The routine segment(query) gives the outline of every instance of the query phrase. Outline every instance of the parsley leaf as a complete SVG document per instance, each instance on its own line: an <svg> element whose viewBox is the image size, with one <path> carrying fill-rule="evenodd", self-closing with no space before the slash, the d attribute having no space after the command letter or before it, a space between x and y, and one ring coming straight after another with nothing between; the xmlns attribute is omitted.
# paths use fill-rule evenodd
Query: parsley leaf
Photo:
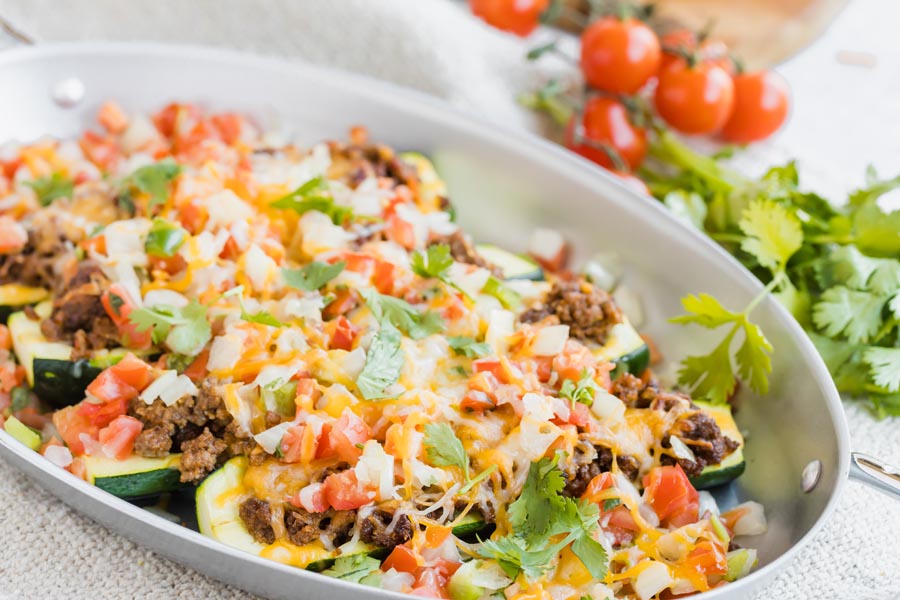
<svg viewBox="0 0 900 600"><path fill-rule="evenodd" d="M315 210L321 212L329 217L335 225L342 225L353 217L352 207L337 205L329 190L327 180L322 176L317 176L303 184L295 190L270 204L274 208L291 210L301 215L311 210Z"/></svg>
<svg viewBox="0 0 900 600"><path fill-rule="evenodd" d="M413 253L410 261L413 272L425 278L436 278L445 280L447 276L447 272L454 262L451 253L450 247L446 244L435 244L428 247L424 254L419 251Z"/></svg>
<svg viewBox="0 0 900 600"><path fill-rule="evenodd" d="M207 307L193 300L190 304L182 308L166 305L136 308L129 313L128 318L140 333L151 329L154 343L165 342L169 349L176 353L191 356L198 354L211 338L211 328L207 318Z"/></svg>
<svg viewBox="0 0 900 600"><path fill-rule="evenodd" d="M791 256L802 246L803 234L799 220L782 206L772 201L760 200L751 203L743 213L739 226L747 237L741 243L741 249L755 256L761 265L772 271L783 269Z"/></svg>
<svg viewBox="0 0 900 600"><path fill-rule="evenodd" d="M387 397L384 390L397 381L404 363L404 354L401 347L401 334L393 325L387 322L381 322L381 328L373 339L366 356L366 362L356 381L357 386L366 400L374 400Z"/></svg>
<svg viewBox="0 0 900 600"><path fill-rule="evenodd" d="M166 202L169 195L169 184L175 180L182 170L181 166L171 161L164 161L158 163L144 166L137 169L124 180L123 185L127 188L134 188L149 195L149 208Z"/></svg>
<svg viewBox="0 0 900 600"><path fill-rule="evenodd" d="M390 296L381 294L372 289L362 289L360 292L376 319L380 321L386 320L413 339L417 340L442 331L444 327L443 321L438 313L431 311L420 313L411 305L404 300Z"/></svg>
<svg viewBox="0 0 900 600"><path fill-rule="evenodd" d="M592 373L587 369L583 369L577 383L570 379L564 380L560 388L559 396L570 400L573 407L577 401L590 407L593 403L595 394L600 389L594 380Z"/></svg>
<svg viewBox="0 0 900 600"><path fill-rule="evenodd" d="M161 218L155 218L152 223L151 228L145 241L145 251L150 255L167 258L172 257L184 243L187 237L187 232L183 229Z"/></svg>
<svg viewBox="0 0 900 600"><path fill-rule="evenodd" d="M70 179L58 172L54 172L50 177L42 177L25 183L34 190L40 204L45 207L50 205L53 201L59 198L71 198L74 191L74 182Z"/></svg>
<svg viewBox="0 0 900 600"><path fill-rule="evenodd" d="M469 458L461 441L457 436L450 425L443 423L429 423L425 425L425 433L424 444L429 460L432 465L440 467L454 466L460 468L468 480L469 464Z"/></svg>
<svg viewBox="0 0 900 600"><path fill-rule="evenodd" d="M452 336L447 338L448 344L456 355L463 355L469 358L478 358L489 355L491 351L489 344L482 342L477 342L474 338L466 336Z"/></svg>
<svg viewBox="0 0 900 600"><path fill-rule="evenodd" d="M333 566L321 572L324 575L357 583L366 583L365 579L372 575L378 575L380 571L381 562L377 559L364 554L356 554L354 555L338 557L335 561Z"/></svg>
<svg viewBox="0 0 900 600"><path fill-rule="evenodd" d="M282 269L282 275L287 285L302 291L311 292L320 289L337 276L344 270L346 263L342 261L331 264L314 261L298 269Z"/></svg>

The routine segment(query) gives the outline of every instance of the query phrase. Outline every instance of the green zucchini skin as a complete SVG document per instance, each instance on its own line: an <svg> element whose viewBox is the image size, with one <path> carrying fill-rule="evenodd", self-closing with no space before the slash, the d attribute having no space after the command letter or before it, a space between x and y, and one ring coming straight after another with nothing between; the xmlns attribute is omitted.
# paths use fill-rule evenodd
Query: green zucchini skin
<svg viewBox="0 0 900 600"><path fill-rule="evenodd" d="M740 461L735 464L723 467L720 465L715 465L707 467L698 475L689 478L694 487L699 490L705 490L729 483L742 475L746 467L746 463L741 455ZM734 453L741 453L740 448Z"/></svg>
<svg viewBox="0 0 900 600"><path fill-rule="evenodd" d="M88 360L84 359L73 361L35 357L33 361L34 375L34 381L33 390L40 398L55 408L61 408L75 404L84 399L86 387L102 372L101 368L91 366Z"/></svg>
<svg viewBox="0 0 900 600"><path fill-rule="evenodd" d="M151 496L174 491L181 486L179 469L168 468L140 473L122 475L110 477L99 477L94 480L95 486L118 497L126 499L134 499Z"/></svg>
<svg viewBox="0 0 900 600"><path fill-rule="evenodd" d="M514 254L506 250L490 244L476 244L476 252L487 261L500 269L505 280L523 280L542 281L546 278L540 265L528 256Z"/></svg>
<svg viewBox="0 0 900 600"><path fill-rule="evenodd" d="M648 345L644 345L636 349L615 359L612 361L616 366L613 376L614 377L623 372L627 372L638 377L649 367L650 359L650 353Z"/></svg>

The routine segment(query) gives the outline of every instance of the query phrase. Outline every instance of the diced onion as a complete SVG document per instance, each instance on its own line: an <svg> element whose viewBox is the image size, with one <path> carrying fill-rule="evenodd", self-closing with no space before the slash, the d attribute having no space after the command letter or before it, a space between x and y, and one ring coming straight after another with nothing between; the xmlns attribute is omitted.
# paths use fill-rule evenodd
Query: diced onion
<svg viewBox="0 0 900 600"><path fill-rule="evenodd" d="M73 461L73 456L70 450L64 446L52 445L54 446L48 446L44 452L44 455L49 461L57 466L64 468L68 467Z"/></svg>
<svg viewBox="0 0 900 600"><path fill-rule="evenodd" d="M485 340L494 350L495 354L500 355L506 350L507 344L507 338L514 333L515 316L511 311L505 310L495 310L490 314L488 326L485 336Z"/></svg>
<svg viewBox="0 0 900 600"><path fill-rule="evenodd" d="M166 406L171 406L181 398L188 395L193 396L198 393L198 389L188 376L184 375L179 375L172 384L168 386L160 392L160 398Z"/></svg>
<svg viewBox="0 0 900 600"><path fill-rule="evenodd" d="M163 372L160 376L141 392L140 399L149 405L153 403L167 387L171 385L176 381L178 374L176 370L168 370Z"/></svg>
<svg viewBox="0 0 900 600"><path fill-rule="evenodd" d="M529 240L528 247L529 253L536 257L552 263L565 251L565 239L558 231L544 228L536 228L532 233Z"/></svg>
<svg viewBox="0 0 900 600"><path fill-rule="evenodd" d="M624 418L625 410L625 405L619 398L601 389L595 393L593 402L590 407L591 411L600 419L609 419L615 421L619 421Z"/></svg>
<svg viewBox="0 0 900 600"><path fill-rule="evenodd" d="M675 562L679 561L687 553L688 547L684 535L679 532L671 532L663 535L656 541L656 547L662 557L667 560Z"/></svg>
<svg viewBox="0 0 900 600"><path fill-rule="evenodd" d="M620 285L615 292L615 301L632 325L639 328L644 323L644 313L641 301L640 296L629 287L625 285Z"/></svg>
<svg viewBox="0 0 900 600"><path fill-rule="evenodd" d="M738 518L734 524L733 531L736 536L751 535L761 535L767 531L767 521L764 512L764 507L760 503L753 501L748 501L736 507L732 510L742 510L743 514Z"/></svg>
<svg viewBox="0 0 900 600"><path fill-rule="evenodd" d="M450 280L466 293L470 296L476 296L483 289L491 275L490 270L461 263L453 263L449 270L449 276Z"/></svg>
<svg viewBox="0 0 900 600"><path fill-rule="evenodd" d="M696 458L693 452L681 439L672 434L669 438L671 448L676 457L691 462L696 462Z"/></svg>
<svg viewBox="0 0 900 600"><path fill-rule="evenodd" d="M236 365L242 354L244 338L236 333L229 332L214 339L210 348L210 352L207 367L210 371L227 370L231 369Z"/></svg>
<svg viewBox="0 0 900 600"><path fill-rule="evenodd" d="M406 592L410 590L416 578L410 573L400 572L393 568L386 570L382 575L381 586L384 590L399 592Z"/></svg>
<svg viewBox="0 0 900 600"><path fill-rule="evenodd" d="M160 305L166 305L181 308L189 304L189 300L181 294L175 291L166 289L155 289L147 292L144 297L144 305L150 307Z"/></svg>
<svg viewBox="0 0 900 600"><path fill-rule="evenodd" d="M251 284L255 290L264 290L269 282L277 272L277 265L274 260L270 257L257 245L253 243L244 255L245 263L245 272Z"/></svg>
<svg viewBox="0 0 900 600"><path fill-rule="evenodd" d="M257 443L269 454L274 454L278 448L278 446L287 430L296 425L292 422L285 422L274 426L253 436Z"/></svg>
<svg viewBox="0 0 900 600"><path fill-rule="evenodd" d="M357 479L361 484L375 487L377 491L377 499L382 501L393 498L394 484L394 458L385 452L382 446L376 440L368 440L365 445L363 451L355 468Z"/></svg>
<svg viewBox="0 0 900 600"><path fill-rule="evenodd" d="M120 137L120 145L125 154L132 154L138 150L145 148L154 142L160 139L160 134L154 125L145 115L138 113L130 119L127 127Z"/></svg>
<svg viewBox="0 0 900 600"><path fill-rule="evenodd" d="M209 216L205 228L210 231L215 231L222 227L227 227L236 222L249 220L254 214L253 208L230 189L225 189L210 196L206 200L206 204L214 209L209 211Z"/></svg>
<svg viewBox="0 0 900 600"><path fill-rule="evenodd" d="M602 253L593 256L585 265L583 269L584 276L594 285L608 292L614 290L621 279L623 272L623 268L621 259L619 255L614 253Z"/></svg>
<svg viewBox="0 0 900 600"><path fill-rule="evenodd" d="M302 488L298 494L298 500L301 506L302 507L309 512L319 512L319 508L314 501L315 495L319 493L323 487L323 483L309 483L306 487Z"/></svg>
<svg viewBox="0 0 900 600"><path fill-rule="evenodd" d="M699 505L698 514L702 517L707 511L714 515L719 515L720 512L716 500L712 494L705 490L701 490L699 493Z"/></svg>
<svg viewBox="0 0 900 600"><path fill-rule="evenodd" d="M536 335L531 349L533 356L554 356L562 352L569 335L569 325L552 325L541 328Z"/></svg>
<svg viewBox="0 0 900 600"><path fill-rule="evenodd" d="M511 584L511 580L497 563L493 561L485 561L476 559L465 563L460 567L454 575L459 577L475 586L489 590L500 590L505 588Z"/></svg>
<svg viewBox="0 0 900 600"><path fill-rule="evenodd" d="M661 562L653 561L647 567L643 569L633 581L632 586L635 592L641 600L649 600L673 583L673 579L667 566Z"/></svg>

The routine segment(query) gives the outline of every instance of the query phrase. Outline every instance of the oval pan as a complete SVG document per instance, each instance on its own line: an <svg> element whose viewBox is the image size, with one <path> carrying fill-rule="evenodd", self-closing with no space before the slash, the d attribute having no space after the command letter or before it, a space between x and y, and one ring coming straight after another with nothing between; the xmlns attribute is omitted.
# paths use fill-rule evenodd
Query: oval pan
<svg viewBox="0 0 900 600"><path fill-rule="evenodd" d="M674 362L687 353L707 351L714 339L707 332L668 324L667 319L680 313L679 298L688 293L711 292L727 306L742 307L763 288L754 277L714 243L667 213L657 202L636 195L600 169L554 145L532 135L504 130L422 95L357 76L226 51L177 46L102 43L53 45L7 51L0 55L0 89L16 92L0 95L0 130L4 139L30 140L43 135L72 136L94 124L94 114L104 100L114 98L130 111L151 111L175 99L254 114L264 125L275 115L303 143L344 137L352 124L368 125L373 138L401 150L414 149L430 155L447 182L464 226L478 239L522 250L534 226L559 228L574 244L576 262L596 251L618 251L632 268L627 284L642 296L648 323L644 328ZM739 425L748 432L747 471L737 483L717 493L724 507L749 498L765 504L770 532L743 542L760 550L760 568L745 579L697 598L750 598L782 569L830 515L849 468L848 433L838 395L823 363L799 325L770 297L752 314L775 347L771 392L763 398L742 391ZM167 557L256 594L272 598L303 598L399 597L395 593L361 587L269 561L231 549L98 490L58 468L1 433L0 455L80 512ZM52 101L49 89L71 76L85 84L85 96L75 107L63 108ZM823 463L818 485L807 495L801 491L802 470L813 459Z"/></svg>

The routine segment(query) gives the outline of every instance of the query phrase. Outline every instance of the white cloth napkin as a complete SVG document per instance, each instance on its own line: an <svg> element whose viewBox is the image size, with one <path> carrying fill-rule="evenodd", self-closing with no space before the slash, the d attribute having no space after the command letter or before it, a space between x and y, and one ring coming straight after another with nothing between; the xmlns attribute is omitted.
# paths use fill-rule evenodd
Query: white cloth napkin
<svg viewBox="0 0 900 600"><path fill-rule="evenodd" d="M522 59L529 44L490 29L468 16L464 6L444 0L198 0L189 3L182 0L0 0L0 15L38 41L91 40L152 40L232 47L347 69L421 90L502 125L538 129L540 122L516 105L514 96L546 75ZM746 153L738 163L751 172L793 156L801 156L804 178L835 198L860 181L864 162L878 157L883 165L897 167L897 129L896 106L898 56L888 1L858 0L824 40L784 67L797 99L795 120L774 144L759 146ZM64 598L250 598L247 594L206 578L131 543L75 513L5 464L0 462L0 599ZM900 592L900 504L851 482L829 524L758 599L825 599L888 600ZM900 422L873 420L860 405L847 404L854 448L900 465ZM885 50L884 60L868 77L834 63L834 50L857 42L859 50ZM857 106L854 127L843 121L851 106ZM872 92L892 92L894 101L879 101ZM871 91L864 106L858 92L863 88Z"/></svg>

